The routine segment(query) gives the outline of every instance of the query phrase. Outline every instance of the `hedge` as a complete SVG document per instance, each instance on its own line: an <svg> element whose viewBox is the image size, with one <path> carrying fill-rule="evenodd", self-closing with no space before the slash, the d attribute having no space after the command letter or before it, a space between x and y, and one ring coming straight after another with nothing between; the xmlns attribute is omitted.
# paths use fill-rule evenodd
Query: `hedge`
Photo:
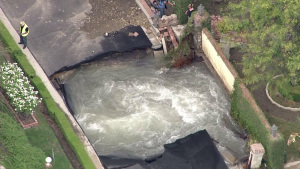
<svg viewBox="0 0 300 169"><path fill-rule="evenodd" d="M16 43L11 35L2 22L0 20L0 37L3 42L7 47L9 51L14 57L18 64L23 70L26 76L28 76L33 86L38 90L41 97L42 97L48 111L49 111L50 115L55 121L58 125L62 131L66 139L73 150L76 154L83 167L86 169L91 169L95 168L95 167L92 161L89 157L88 154L83 145L74 131L71 125L64 112L60 110L56 103L47 89L40 78L36 74L35 70L29 62L26 57L22 51Z"/></svg>
<svg viewBox="0 0 300 169"><path fill-rule="evenodd" d="M237 119L246 130L260 142L261 142L265 149L268 160L267 161L268 165L273 169L282 169L284 166L285 143L282 136L278 139L275 140L271 138L270 131L267 129L257 113L252 107L249 101L244 97L242 93L242 89L240 87L237 79L234 85L235 89L231 96L231 109L233 117Z"/></svg>

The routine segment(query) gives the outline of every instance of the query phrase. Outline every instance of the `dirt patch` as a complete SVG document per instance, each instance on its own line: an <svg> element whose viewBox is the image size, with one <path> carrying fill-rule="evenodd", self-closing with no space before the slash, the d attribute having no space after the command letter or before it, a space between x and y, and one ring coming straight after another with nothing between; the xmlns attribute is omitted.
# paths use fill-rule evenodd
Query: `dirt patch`
<svg viewBox="0 0 300 169"><path fill-rule="evenodd" d="M86 13L87 17L84 19L84 23L80 30L87 32L90 38L92 39L98 36L102 36L107 32L112 32L117 31L127 26L132 25L136 26L139 25L143 27L148 28L151 26L146 16L134 0L89 0L90 5L91 3L92 8L90 13ZM195 5L195 9L200 5L198 4L203 4L210 14L219 15L221 14L220 8L221 9L227 5L227 1L221 3L217 3L213 1L192 0ZM174 13L173 7L168 3L168 9L166 9L165 14L168 15ZM148 0L145 2L149 2ZM187 10L187 8L183 10Z"/></svg>
<svg viewBox="0 0 300 169"><path fill-rule="evenodd" d="M105 34L105 32L112 32L117 31L126 26L132 25L136 26L139 25L146 28L150 28L150 24L146 16L136 3L134 0L89 0L92 7L91 13L87 13L87 17L85 19L84 24L81 28L81 30L88 32L90 38L95 38L93 37L101 36Z"/></svg>
<svg viewBox="0 0 300 169"><path fill-rule="evenodd" d="M34 118L30 115L26 115L19 113L13 112L17 114L14 114L21 120L24 125L28 125L36 122Z"/></svg>

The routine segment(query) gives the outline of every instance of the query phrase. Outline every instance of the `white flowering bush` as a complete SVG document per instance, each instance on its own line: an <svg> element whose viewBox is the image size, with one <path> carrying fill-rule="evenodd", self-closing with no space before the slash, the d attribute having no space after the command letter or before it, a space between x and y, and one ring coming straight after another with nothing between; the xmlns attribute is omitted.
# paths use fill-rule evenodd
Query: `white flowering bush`
<svg viewBox="0 0 300 169"><path fill-rule="evenodd" d="M24 73L20 67L15 63L4 63L0 68L1 84L2 88L3 88L10 99L12 104L17 112L23 112L29 115L37 105L41 102L41 98L37 97L38 92L34 91L34 87L30 84L28 79L24 74Z"/></svg>

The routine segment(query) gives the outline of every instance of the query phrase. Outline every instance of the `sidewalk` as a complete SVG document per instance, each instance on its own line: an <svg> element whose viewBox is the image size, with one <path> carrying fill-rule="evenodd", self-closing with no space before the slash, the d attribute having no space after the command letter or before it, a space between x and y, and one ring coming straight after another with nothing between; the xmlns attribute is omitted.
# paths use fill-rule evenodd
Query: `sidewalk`
<svg viewBox="0 0 300 169"><path fill-rule="evenodd" d="M21 45L20 48L26 56L28 60L36 71L36 75L40 77L42 81L49 91L51 95L61 109L63 111L64 111L71 124L74 128L77 135L87 151L90 158L93 162L97 169L104 169L97 155L89 141L76 121L72 115L69 111L65 103L62 98L56 90L51 83L43 70L33 56L28 48L24 49L21 48ZM0 9L0 19L8 30L16 42L20 41L19 40L19 36L18 34L9 21L6 16L3 12L1 8Z"/></svg>

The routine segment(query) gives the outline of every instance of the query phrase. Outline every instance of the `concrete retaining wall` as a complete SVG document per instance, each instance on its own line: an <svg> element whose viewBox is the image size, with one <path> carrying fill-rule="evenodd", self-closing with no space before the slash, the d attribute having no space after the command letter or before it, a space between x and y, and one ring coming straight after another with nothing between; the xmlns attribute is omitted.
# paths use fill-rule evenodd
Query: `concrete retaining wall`
<svg viewBox="0 0 300 169"><path fill-rule="evenodd" d="M212 36L207 29L203 29L202 32L202 47L204 54L205 54L204 59L209 61L209 63L220 78L220 79L231 94L234 90L234 86L235 80L239 78L238 74L225 56ZM252 96L250 92L242 82L238 85L241 87L243 96L248 100L252 107L258 115L266 128L269 132L271 127L264 114L260 108L256 103L255 99ZM277 137L274 139L278 139L281 137Z"/></svg>
<svg viewBox="0 0 300 169"><path fill-rule="evenodd" d="M227 90L231 93L233 92L235 79L238 76L235 70L234 70L229 62L209 32L205 29L203 29L202 32L202 49L204 53L206 58L210 63L215 71L218 75L224 84Z"/></svg>
<svg viewBox="0 0 300 169"><path fill-rule="evenodd" d="M207 29L203 29L202 32L202 49L205 55L203 56L205 60L209 61L209 63L220 78L220 79L223 83L228 91L231 93L234 91L234 86L235 80L239 78L238 74L223 53L219 46L216 42L211 34ZM256 112L259 116L262 122L269 131L270 129L270 125L259 106L257 105L255 100L252 96L250 92L243 83L239 84L242 90L243 96L248 100L252 107Z"/></svg>

